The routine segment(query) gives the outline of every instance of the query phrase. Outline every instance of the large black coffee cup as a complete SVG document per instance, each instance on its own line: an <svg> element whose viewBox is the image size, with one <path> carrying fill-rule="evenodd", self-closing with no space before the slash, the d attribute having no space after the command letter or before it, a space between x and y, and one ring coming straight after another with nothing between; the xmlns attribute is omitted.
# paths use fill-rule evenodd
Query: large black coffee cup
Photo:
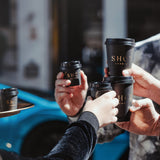
<svg viewBox="0 0 160 160"><path fill-rule="evenodd" d="M108 71L108 75L111 76L123 76L122 74L122 70L126 69L131 68L131 65L133 61L134 53L135 40L130 38L125 38L121 39L115 38L107 38L105 44L106 44L107 54Z"/></svg>
<svg viewBox="0 0 160 160"><path fill-rule="evenodd" d="M7 89L2 89L1 92L1 106L0 110L1 112L4 111L16 110L17 108L17 103L18 99L17 94L18 96L18 92L17 88L5 88Z"/></svg>
<svg viewBox="0 0 160 160"><path fill-rule="evenodd" d="M133 77L126 77L120 76L122 77L110 77L104 78L104 81L110 82L112 86L113 90L115 90L116 94L117 94L116 97L117 98L119 99L119 105L117 107L119 111L117 116L118 120L118 122L124 121L128 121L129 119L130 113L129 109L132 104L133 92L133 81L134 83Z"/></svg>
<svg viewBox="0 0 160 160"><path fill-rule="evenodd" d="M91 82L90 84L89 91L90 89L90 94L93 99L95 99L102 95L103 94L108 92L112 90L113 90L110 82L103 81L101 82Z"/></svg>
<svg viewBox="0 0 160 160"><path fill-rule="evenodd" d="M82 85L81 84L81 79L80 70L82 66L80 62L81 61L71 61L69 62L65 61L67 62L62 62L60 68L60 69L64 74L64 79L68 79L71 80L71 84L70 86Z"/></svg>

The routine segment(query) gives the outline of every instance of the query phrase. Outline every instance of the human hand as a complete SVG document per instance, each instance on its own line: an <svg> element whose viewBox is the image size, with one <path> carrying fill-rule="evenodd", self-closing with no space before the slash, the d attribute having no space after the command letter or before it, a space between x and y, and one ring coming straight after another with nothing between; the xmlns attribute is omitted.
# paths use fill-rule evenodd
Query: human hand
<svg viewBox="0 0 160 160"><path fill-rule="evenodd" d="M117 122L116 125L117 125L121 128L133 133L142 135L155 136L159 136L160 134L160 116L156 111L152 102L150 99L147 98L145 99L133 101L133 105L130 109L131 113L130 121L126 122Z"/></svg>
<svg viewBox="0 0 160 160"><path fill-rule="evenodd" d="M108 77L109 76L108 73L108 67L107 67L105 68L104 69L104 77Z"/></svg>
<svg viewBox="0 0 160 160"><path fill-rule="evenodd" d="M69 116L75 116L79 111L82 107L85 100L88 88L87 78L83 71L80 72L81 76L81 85L75 86L68 86L72 83L71 82L70 80L63 79L64 75L62 72L59 72L57 76L57 79L55 83L55 98L56 100L63 112Z"/></svg>
<svg viewBox="0 0 160 160"><path fill-rule="evenodd" d="M150 74L138 66L134 64L132 64L132 68L124 70L122 72L124 76L133 76L133 77L135 81L134 85L133 94L137 96L150 98L151 99L159 104L160 104L160 81L155 78Z"/></svg>
<svg viewBox="0 0 160 160"><path fill-rule="evenodd" d="M83 112L86 111L92 112L97 118L99 122L99 126L102 127L103 127L111 123L115 123L117 121L117 117L116 116L118 113L118 109L115 107L118 105L119 101L116 97L115 99L116 93L115 91L110 91L93 100L91 99L93 98L89 97L88 96L87 101L83 109Z"/></svg>

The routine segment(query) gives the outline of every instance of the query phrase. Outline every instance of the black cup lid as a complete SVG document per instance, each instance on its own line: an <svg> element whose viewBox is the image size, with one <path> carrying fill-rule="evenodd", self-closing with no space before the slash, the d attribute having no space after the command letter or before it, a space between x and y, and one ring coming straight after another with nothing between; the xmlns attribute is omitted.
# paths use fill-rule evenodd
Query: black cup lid
<svg viewBox="0 0 160 160"><path fill-rule="evenodd" d="M106 82L110 83L110 77L103 77L103 80L101 81L108 83Z"/></svg>
<svg viewBox="0 0 160 160"><path fill-rule="evenodd" d="M105 77L104 76L103 81L110 82L111 84L120 83L130 84L134 83L134 80L132 76L125 77L123 76L111 76L109 77Z"/></svg>
<svg viewBox="0 0 160 160"><path fill-rule="evenodd" d="M101 82L94 82L90 83L90 88L95 88L99 90L103 90L107 89L108 90L112 90L112 87L110 82L103 81Z"/></svg>
<svg viewBox="0 0 160 160"><path fill-rule="evenodd" d="M66 61L64 62L62 62L60 68L62 71L71 70L78 69L82 67L81 63L79 62L81 61L68 61L70 62Z"/></svg>
<svg viewBox="0 0 160 160"><path fill-rule="evenodd" d="M135 44L135 40L131 38L107 38L105 44L108 45L114 44L119 45L129 45L134 46Z"/></svg>
<svg viewBox="0 0 160 160"><path fill-rule="evenodd" d="M112 87L110 82L102 81L99 86L99 89L103 89L112 90Z"/></svg>
<svg viewBox="0 0 160 160"><path fill-rule="evenodd" d="M10 96L17 96L18 94L18 89L16 88L5 88L1 90L1 94L3 95Z"/></svg>
<svg viewBox="0 0 160 160"><path fill-rule="evenodd" d="M101 83L96 81L94 82L90 82L89 84L89 88L95 88L99 87L99 83Z"/></svg>

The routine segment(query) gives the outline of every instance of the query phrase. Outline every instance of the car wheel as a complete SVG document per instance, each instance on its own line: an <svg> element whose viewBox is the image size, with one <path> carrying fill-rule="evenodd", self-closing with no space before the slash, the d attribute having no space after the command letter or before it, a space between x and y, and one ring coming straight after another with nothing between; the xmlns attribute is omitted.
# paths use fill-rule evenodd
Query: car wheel
<svg viewBox="0 0 160 160"><path fill-rule="evenodd" d="M50 122L44 123L40 125L35 128L25 137L24 142L21 148L21 150L20 152L22 156L29 157L36 157L45 155L49 153L53 147L57 144L58 140L62 137L65 131L68 124L66 122L58 121Z"/></svg>

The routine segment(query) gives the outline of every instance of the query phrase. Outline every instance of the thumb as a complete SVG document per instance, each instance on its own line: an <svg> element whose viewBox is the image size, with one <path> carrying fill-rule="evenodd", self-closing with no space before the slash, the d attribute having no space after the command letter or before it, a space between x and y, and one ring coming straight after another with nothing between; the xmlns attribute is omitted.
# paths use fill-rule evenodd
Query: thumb
<svg viewBox="0 0 160 160"><path fill-rule="evenodd" d="M123 69L122 74L125 76L131 76L131 73L129 69L127 70L128 69L124 70Z"/></svg>
<svg viewBox="0 0 160 160"><path fill-rule="evenodd" d="M83 86L87 86L88 85L87 81L87 77L82 70L80 71L81 75L81 85Z"/></svg>
<svg viewBox="0 0 160 160"><path fill-rule="evenodd" d="M132 106L130 107L130 111L133 112L137 111L138 110L142 107L142 103L141 105L140 100L133 100L132 102Z"/></svg>
<svg viewBox="0 0 160 160"><path fill-rule="evenodd" d="M153 106L153 104L151 100L147 98L139 100L133 100L132 104L134 105L130 108L132 112L133 111L134 112L140 109L145 107L149 107Z"/></svg>
<svg viewBox="0 0 160 160"><path fill-rule="evenodd" d="M90 96L87 97L87 102L88 102L92 101L92 97Z"/></svg>
<svg viewBox="0 0 160 160"><path fill-rule="evenodd" d="M116 122L116 125L122 129L128 130L129 128L129 126L130 122Z"/></svg>

